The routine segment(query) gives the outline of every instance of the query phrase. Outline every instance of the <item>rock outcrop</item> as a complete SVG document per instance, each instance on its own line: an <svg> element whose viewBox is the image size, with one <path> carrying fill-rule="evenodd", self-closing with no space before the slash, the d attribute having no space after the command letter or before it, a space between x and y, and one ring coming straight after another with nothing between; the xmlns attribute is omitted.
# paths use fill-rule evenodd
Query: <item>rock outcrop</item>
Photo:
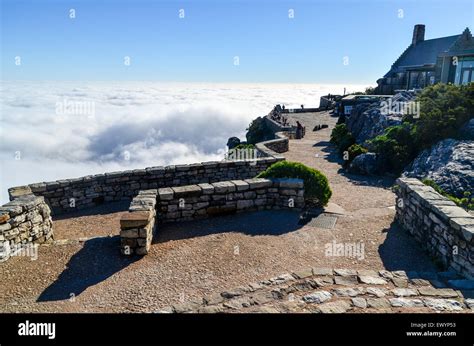
<svg viewBox="0 0 474 346"><path fill-rule="evenodd" d="M382 102L386 102L391 105L394 106L403 102L407 103L413 100L416 95L412 92L405 91L397 94L385 101L380 102L366 103L356 105L352 111L350 116L346 117L346 124L348 129L352 134L356 140L357 143L362 143L379 135L382 134L387 127L401 124L403 115L396 107L391 108L390 112L383 112L383 106Z"/></svg>
<svg viewBox="0 0 474 346"><path fill-rule="evenodd" d="M420 178L418 179L427 178L433 180L444 190L449 193L458 197L462 197L465 191L474 192L474 141L464 140L445 139L439 142L430 148L421 152L409 167L404 172L402 176Z"/></svg>
<svg viewBox="0 0 474 346"><path fill-rule="evenodd" d="M356 156L349 166L349 172L357 174L370 175L379 174L379 168L380 164L376 154L368 152L370 153L366 153Z"/></svg>

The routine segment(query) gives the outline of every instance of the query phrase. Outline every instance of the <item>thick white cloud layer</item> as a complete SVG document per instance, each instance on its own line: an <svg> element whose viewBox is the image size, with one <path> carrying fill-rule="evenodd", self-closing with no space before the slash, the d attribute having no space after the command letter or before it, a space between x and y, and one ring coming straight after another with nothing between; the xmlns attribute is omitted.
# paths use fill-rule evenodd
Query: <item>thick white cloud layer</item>
<svg viewBox="0 0 474 346"><path fill-rule="evenodd" d="M165 83L150 82L2 82L1 88L0 203L6 203L8 187L36 182L47 181L117 170L222 159L227 140L231 135L245 139L245 130L252 119L268 113L275 104L284 104L289 108L298 107L303 104L307 107L318 107L320 95L329 93L342 93L344 86L350 91L362 91L366 87L362 85L261 84Z"/></svg>

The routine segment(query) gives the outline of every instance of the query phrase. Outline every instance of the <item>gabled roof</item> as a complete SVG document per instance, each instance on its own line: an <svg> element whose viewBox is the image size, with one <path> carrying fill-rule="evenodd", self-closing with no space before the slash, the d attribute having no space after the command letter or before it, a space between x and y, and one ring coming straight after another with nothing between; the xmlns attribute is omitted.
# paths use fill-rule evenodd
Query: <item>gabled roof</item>
<svg viewBox="0 0 474 346"><path fill-rule="evenodd" d="M449 49L462 35L455 35L441 38L427 40L419 42L414 46L410 45L395 62L390 71L383 77L386 77L390 74L398 71L405 67L412 66L434 65L439 54L449 50Z"/></svg>

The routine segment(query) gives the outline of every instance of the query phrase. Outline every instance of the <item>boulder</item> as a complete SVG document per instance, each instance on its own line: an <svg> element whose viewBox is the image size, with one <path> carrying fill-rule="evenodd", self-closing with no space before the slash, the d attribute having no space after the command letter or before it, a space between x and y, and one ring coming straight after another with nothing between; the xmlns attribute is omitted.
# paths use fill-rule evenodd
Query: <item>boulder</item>
<svg viewBox="0 0 474 346"><path fill-rule="evenodd" d="M445 139L420 153L410 166L408 166L402 176L407 177L414 177L420 179L427 178L433 180L445 191L458 197L463 197L464 191L474 191L474 141L466 140Z"/></svg>
<svg viewBox="0 0 474 346"><path fill-rule="evenodd" d="M379 101L368 103L363 103L355 106L352 111L350 116L346 117L345 122L348 129L352 134L356 140L357 143L362 143L377 136L382 134L387 127L398 125L402 123L403 114L393 108L389 114L383 114L383 103ZM386 104L391 104L392 106L400 102L408 102L413 100L416 95L412 92L400 92L389 99L385 100Z"/></svg>
<svg viewBox="0 0 474 346"><path fill-rule="evenodd" d="M350 165L348 170L350 173L367 175L371 175L378 174L380 170L380 163L378 159L376 154L370 152L368 153L361 154L354 158Z"/></svg>

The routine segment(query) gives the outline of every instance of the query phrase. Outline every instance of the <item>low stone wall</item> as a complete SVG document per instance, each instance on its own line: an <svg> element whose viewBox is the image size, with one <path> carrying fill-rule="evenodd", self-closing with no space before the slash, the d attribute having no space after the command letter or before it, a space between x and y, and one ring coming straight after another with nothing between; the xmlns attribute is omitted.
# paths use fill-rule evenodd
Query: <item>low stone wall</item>
<svg viewBox="0 0 474 346"><path fill-rule="evenodd" d="M53 236L52 222L50 210L43 197L29 194L15 196L14 200L0 207L0 260L6 260L12 255L23 250L26 245L43 243L49 241Z"/></svg>
<svg viewBox="0 0 474 346"><path fill-rule="evenodd" d="M295 128L290 125L286 126L284 126L281 124L272 119L268 116L268 115L264 117L264 120L266 125L273 133L282 132L291 132L295 131Z"/></svg>
<svg viewBox="0 0 474 346"><path fill-rule="evenodd" d="M151 243L155 228L155 223L157 195L157 189L139 191L141 192L132 200L129 210L129 213L122 216L120 222L121 229L120 233L121 243L121 250L122 254L129 255L135 254L140 255L144 255L148 253Z"/></svg>
<svg viewBox="0 0 474 346"><path fill-rule="evenodd" d="M404 228L408 230L427 252L447 268L451 268L462 275L470 279L474 279L474 217L448 199L439 194L432 188L413 178L401 178L396 181L399 187L396 192L398 196L396 210L396 219Z"/></svg>
<svg viewBox="0 0 474 346"><path fill-rule="evenodd" d="M303 181L299 179L283 179L275 180L257 178L253 179L225 181L208 184L202 184L158 189L158 220L165 222L190 220L222 214L256 210L290 208L301 209L304 205L304 192Z"/></svg>
<svg viewBox="0 0 474 346"><path fill-rule="evenodd" d="M304 182L300 179L269 179L253 178L255 179L225 181L219 182L145 190L141 191L132 201L128 213L123 215L120 221L121 252L125 255L146 255L149 251L153 236L160 222L175 222L205 218L218 215L257 210L294 208L299 209L304 208Z"/></svg>
<svg viewBox="0 0 474 346"><path fill-rule="evenodd" d="M112 201L131 199L141 190L152 189L169 186L178 186L227 180L252 178L277 161L284 160L282 156L272 157L272 154L265 153L266 157L259 158L252 160L209 162L161 167L155 167L93 175L84 177L32 184L25 186L14 187L9 189L10 201L18 194L32 193L37 196L43 196L52 209L53 214L60 214Z"/></svg>
<svg viewBox="0 0 474 346"><path fill-rule="evenodd" d="M280 160L284 160L284 157L279 155L280 154L289 151L289 141L288 134L284 132L279 132L275 134L276 139L271 140L262 142L256 144L256 148L264 155L271 157L277 158Z"/></svg>

